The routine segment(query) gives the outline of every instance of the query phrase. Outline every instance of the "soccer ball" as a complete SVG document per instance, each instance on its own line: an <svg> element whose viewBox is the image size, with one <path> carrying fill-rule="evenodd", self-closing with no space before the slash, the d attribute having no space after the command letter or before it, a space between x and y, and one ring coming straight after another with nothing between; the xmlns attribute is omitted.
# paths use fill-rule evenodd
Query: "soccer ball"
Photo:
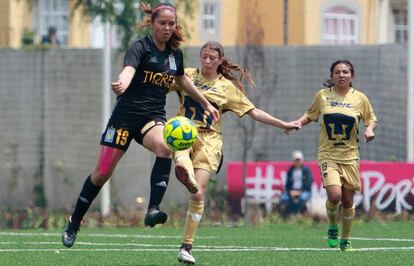
<svg viewBox="0 0 414 266"><path fill-rule="evenodd" d="M163 132L163 136L166 143L171 149L176 150L182 150L190 148L195 142L197 138L197 129L194 124L191 120L185 117L181 116L177 116L168 120L165 125Z"/></svg>

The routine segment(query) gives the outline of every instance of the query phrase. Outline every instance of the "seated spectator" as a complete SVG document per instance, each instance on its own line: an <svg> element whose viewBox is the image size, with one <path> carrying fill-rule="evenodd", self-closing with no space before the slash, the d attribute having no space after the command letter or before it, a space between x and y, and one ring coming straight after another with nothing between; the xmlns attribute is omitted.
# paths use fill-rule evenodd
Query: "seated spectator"
<svg viewBox="0 0 414 266"><path fill-rule="evenodd" d="M304 213L306 210L306 202L310 199L311 193L311 188L313 177L309 167L305 166L304 163L303 153L300 151L293 151L292 156L293 164L288 170L286 178L285 191L281 199L282 205L282 210L284 215L286 216L292 213Z"/></svg>
<svg viewBox="0 0 414 266"><path fill-rule="evenodd" d="M57 37L57 31L56 27L49 27L48 32L48 34L43 36L42 39L42 44L47 44L53 46L60 46L60 42Z"/></svg>

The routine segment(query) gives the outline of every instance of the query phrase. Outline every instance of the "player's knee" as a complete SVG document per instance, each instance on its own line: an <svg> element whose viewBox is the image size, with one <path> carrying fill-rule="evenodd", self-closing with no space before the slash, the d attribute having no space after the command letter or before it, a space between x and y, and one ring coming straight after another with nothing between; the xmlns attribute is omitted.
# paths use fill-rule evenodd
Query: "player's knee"
<svg viewBox="0 0 414 266"><path fill-rule="evenodd" d="M353 199L342 199L342 204L343 208L352 208L353 206Z"/></svg>
<svg viewBox="0 0 414 266"><path fill-rule="evenodd" d="M156 148L154 152L157 157L166 158L171 158L172 156L172 152L165 143L160 143Z"/></svg>
<svg viewBox="0 0 414 266"><path fill-rule="evenodd" d="M111 176L112 172L112 170L107 167L100 167L99 169L94 171L91 176L92 183L98 186L103 186L106 182Z"/></svg>
<svg viewBox="0 0 414 266"><path fill-rule="evenodd" d="M200 201L204 201L204 190L203 190L199 188L198 192L195 193L191 195L191 198L192 200L200 202Z"/></svg>
<svg viewBox="0 0 414 266"><path fill-rule="evenodd" d="M339 204L341 201L341 195L339 194L333 193L329 195L328 193L328 199L331 203L335 204Z"/></svg>
<svg viewBox="0 0 414 266"><path fill-rule="evenodd" d="M96 186L103 186L106 182L107 179L104 178L100 176L96 175L93 175L92 173L91 178L91 182Z"/></svg>

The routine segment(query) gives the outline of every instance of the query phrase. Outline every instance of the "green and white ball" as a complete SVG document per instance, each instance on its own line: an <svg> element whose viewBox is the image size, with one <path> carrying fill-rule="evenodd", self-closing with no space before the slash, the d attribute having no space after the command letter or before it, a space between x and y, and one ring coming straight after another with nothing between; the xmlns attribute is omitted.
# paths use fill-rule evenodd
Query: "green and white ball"
<svg viewBox="0 0 414 266"><path fill-rule="evenodd" d="M168 120L165 125L163 132L163 136L166 143L171 149L176 150L182 150L190 148L195 142L197 138L197 129L195 126L193 121L185 117L181 116L177 116Z"/></svg>

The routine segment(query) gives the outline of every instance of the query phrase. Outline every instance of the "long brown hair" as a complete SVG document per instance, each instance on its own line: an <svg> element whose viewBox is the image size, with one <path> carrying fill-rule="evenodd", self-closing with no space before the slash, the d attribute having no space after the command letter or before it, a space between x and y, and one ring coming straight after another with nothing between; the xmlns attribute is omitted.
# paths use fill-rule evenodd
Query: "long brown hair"
<svg viewBox="0 0 414 266"><path fill-rule="evenodd" d="M214 50L218 52L220 58L223 58L223 62L218 66L217 72L222 75L227 79L231 81L245 94L246 94L245 88L243 84L243 80L246 80L250 85L255 86L254 82L248 70L243 68L239 65L233 63L224 56L224 50L223 46L219 43L214 41L208 41L201 47L200 53L201 55L202 50L206 48Z"/></svg>
<svg viewBox="0 0 414 266"><path fill-rule="evenodd" d="M171 48L175 49L179 48L181 44L184 40L184 33L181 27L178 23L176 8L172 5L168 3L161 3L156 5L152 8L147 3L141 3L140 8L147 16L145 16L144 20L136 25L137 29L139 30L145 27L149 27L155 20L159 15L160 11L164 9L168 9L174 11L176 18L176 28L171 37L167 42L167 43Z"/></svg>

